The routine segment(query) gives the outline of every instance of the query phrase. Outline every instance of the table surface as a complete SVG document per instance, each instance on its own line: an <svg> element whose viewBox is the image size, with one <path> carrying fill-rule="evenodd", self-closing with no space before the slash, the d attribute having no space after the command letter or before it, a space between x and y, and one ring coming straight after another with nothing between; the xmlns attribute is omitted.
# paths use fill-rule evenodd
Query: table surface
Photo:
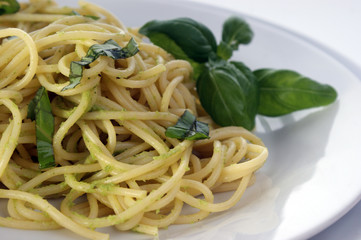
<svg viewBox="0 0 361 240"><path fill-rule="evenodd" d="M293 31L309 38L335 51L347 61L352 63L354 72L361 75L361 31L360 27L361 19L361 1L357 0L345 0L341 1L337 0L301 0L303 1L295 0L226 0L192 0L199 2L210 4L238 11L247 15L259 18L289 29ZM311 240L337 240L341 239L354 240L361 239L361 201L344 216L332 225L312 238Z"/></svg>

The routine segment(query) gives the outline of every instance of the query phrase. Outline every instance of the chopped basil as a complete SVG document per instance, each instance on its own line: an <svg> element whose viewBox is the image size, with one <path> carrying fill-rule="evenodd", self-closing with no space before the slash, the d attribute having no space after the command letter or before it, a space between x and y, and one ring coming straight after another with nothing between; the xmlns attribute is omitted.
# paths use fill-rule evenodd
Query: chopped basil
<svg viewBox="0 0 361 240"><path fill-rule="evenodd" d="M54 118L52 114L51 106L47 91L44 87L40 87L35 96L31 101L28 106L28 112L27 117L34 121L35 119L36 127L36 137L39 168L44 169L55 166L55 162L53 149L52 142L54 131Z"/></svg>
<svg viewBox="0 0 361 240"><path fill-rule="evenodd" d="M188 111L186 110L174 126L168 127L165 133L167 137L180 139L183 140L185 139L190 140L196 140L209 138L209 128L207 123L204 123L196 120L196 117Z"/></svg>
<svg viewBox="0 0 361 240"><path fill-rule="evenodd" d="M70 84L62 89L63 91L74 88L80 83L83 73L83 67L88 65L96 60L100 56L106 56L110 57L114 59L123 59L128 58L135 55L139 51L138 46L134 39L132 37L127 45L123 48L118 45L115 41L111 39L103 43L105 44L95 44L90 47L86 55L79 61L72 61L70 65L70 73L69 78Z"/></svg>
<svg viewBox="0 0 361 240"><path fill-rule="evenodd" d="M16 13L17 12L20 10L20 7L19 3L15 0L0 0L0 15Z"/></svg>

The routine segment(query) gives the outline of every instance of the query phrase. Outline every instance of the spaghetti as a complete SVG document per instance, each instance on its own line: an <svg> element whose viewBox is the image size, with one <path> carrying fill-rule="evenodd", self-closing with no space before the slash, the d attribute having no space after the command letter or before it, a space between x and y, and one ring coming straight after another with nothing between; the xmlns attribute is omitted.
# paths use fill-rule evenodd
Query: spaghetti
<svg viewBox="0 0 361 240"><path fill-rule="evenodd" d="M92 230L101 227L114 226L121 231L132 230L157 236L158 229L174 224L194 223L203 219L213 212L225 211L237 203L247 187L253 180L254 172L262 166L267 157L268 153L261 140L241 127L217 127L201 108L194 90L194 84L191 79L192 69L188 62L175 59L159 47L142 41L142 36L134 29L127 29L109 12L93 4L81 1L80 8L75 10L78 14L71 14L73 9L58 6L53 2L46 0L34 0L22 4L21 11L15 14L0 16L0 179L1 183L0 198L8 199L8 217L0 216L0 225L13 228L40 230L66 228L88 239L108 239L109 235ZM28 105L41 85L49 92L55 125L53 144L56 167L40 170L37 161L35 123L26 117ZM77 61L85 55L90 46L103 43L110 38L123 47L133 37L138 44L140 52L131 58L116 60L101 56L84 69L81 83L73 89L61 90L69 84L70 65L72 61ZM175 124L185 110L189 110L200 120L210 125L210 139L196 141L171 139L165 136L166 128ZM214 202L214 193L232 190L233 194L227 201L219 203ZM59 210L49 203L49 199L63 198ZM199 209L194 213L184 213L185 206Z"/></svg>

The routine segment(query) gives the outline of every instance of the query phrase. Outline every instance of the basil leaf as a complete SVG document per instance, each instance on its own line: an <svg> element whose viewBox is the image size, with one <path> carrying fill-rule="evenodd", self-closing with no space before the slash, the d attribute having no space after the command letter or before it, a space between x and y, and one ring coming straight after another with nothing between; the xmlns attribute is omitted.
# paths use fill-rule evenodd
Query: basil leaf
<svg viewBox="0 0 361 240"><path fill-rule="evenodd" d="M211 61L205 65L207 68L200 77L197 82L197 90L202 106L217 124L223 126L242 126L249 130L253 130L255 123L255 118L258 106L258 90L257 81L251 70L242 63L240 62L229 62L219 59L215 61Z"/></svg>
<svg viewBox="0 0 361 240"><path fill-rule="evenodd" d="M169 53L173 53L171 54L177 59L182 59L188 61L191 65L193 69L194 80L195 79L197 79L202 71L203 71L204 65L200 63L196 62L188 57L185 52L181 49L174 40L173 40L167 35L163 33L156 32L152 32L148 34L148 38L152 41L151 42L158 46L162 46L163 49Z"/></svg>
<svg viewBox="0 0 361 240"><path fill-rule="evenodd" d="M96 16L90 15L82 15L77 12L78 11L72 10L71 14L70 15L82 16L90 18L94 20L98 20L101 18Z"/></svg>
<svg viewBox="0 0 361 240"><path fill-rule="evenodd" d="M0 0L0 15L16 13L17 12L20 10L20 7L19 3L15 0Z"/></svg>
<svg viewBox="0 0 361 240"><path fill-rule="evenodd" d="M70 65L70 74L69 76L70 84L63 88L62 91L69 89L72 89L76 87L80 82L82 77L83 71L83 66L81 62L72 61Z"/></svg>
<svg viewBox="0 0 361 240"><path fill-rule="evenodd" d="M152 34L157 33L161 33L166 35L176 43L189 58L197 62L202 63L207 61L211 52L216 53L217 49L217 46L215 38L212 32L204 25L192 19L188 18L177 18L177 19L161 21L155 20L149 22L142 26L139 30L140 33L148 37ZM173 53L172 49L168 49L169 53L176 55L178 50L177 48ZM157 45L163 48L164 47L162 42L157 42ZM167 43L163 44L166 45Z"/></svg>
<svg viewBox="0 0 361 240"><path fill-rule="evenodd" d="M295 111L299 110L327 105L335 101L337 97L337 93L334 88L329 85L319 83L294 71L288 70L261 69L254 71L254 73L258 79L260 92L260 102L257 113L268 116L279 116L291 113Z"/></svg>
<svg viewBox="0 0 361 240"><path fill-rule="evenodd" d="M196 117L188 111L186 110L174 126L168 127L165 133L167 137L180 139L183 140L185 139L190 140L195 140L209 138L209 128L207 123L204 123L196 120Z"/></svg>
<svg viewBox="0 0 361 240"><path fill-rule="evenodd" d="M169 53L171 53L175 58L180 59L188 60L192 61L194 60L190 59L177 43L173 40L167 35L163 33L155 32L150 32L148 35L148 37L152 43L153 43L158 46L162 46L163 49Z"/></svg>
<svg viewBox="0 0 361 240"><path fill-rule="evenodd" d="M250 43L253 37L253 32L247 22L243 19L239 17L235 16L229 18L224 22L223 26L222 37L222 41L231 46L233 50L237 50L239 45L242 44L246 44Z"/></svg>
<svg viewBox="0 0 361 240"><path fill-rule="evenodd" d="M91 61L93 61L101 55L103 56L107 56L114 59L123 59L131 57L135 55L139 51L138 46L134 38L131 38L130 40L124 48L120 47L115 41L111 39L106 41L104 44L96 44L92 46L91 47L88 51L86 58L85 56L86 62L88 58L93 60Z"/></svg>
<svg viewBox="0 0 361 240"><path fill-rule="evenodd" d="M237 50L240 44L246 44L250 43L253 37L253 32L248 24L245 20L241 18L236 16L232 16L225 21L223 25L222 40L219 45L217 51L218 56L226 60L232 56L232 51Z"/></svg>
<svg viewBox="0 0 361 240"><path fill-rule="evenodd" d="M82 76L83 70L83 66L87 66L91 63L95 61L99 56L106 56L110 57L114 59L123 59L128 58L135 55L139 50L138 45L132 37L124 48L120 47L115 41L111 39L103 43L105 44L95 44L91 46L88 50L86 55L79 61L72 61L70 67L70 71L69 78L70 84L63 88L62 91L76 87L80 83Z"/></svg>
<svg viewBox="0 0 361 240"><path fill-rule="evenodd" d="M28 106L28 113L27 117L35 121L36 125L36 134L37 148L39 167L41 169L43 169L55 166L55 162L53 149L52 142L54 131L54 118L52 114L51 106L47 91L44 87L40 87L35 96L31 101Z"/></svg>

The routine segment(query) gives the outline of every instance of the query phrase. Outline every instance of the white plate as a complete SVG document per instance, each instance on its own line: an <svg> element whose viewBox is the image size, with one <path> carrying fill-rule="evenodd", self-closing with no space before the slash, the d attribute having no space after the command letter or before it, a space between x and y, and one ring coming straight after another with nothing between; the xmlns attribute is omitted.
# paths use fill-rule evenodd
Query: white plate
<svg viewBox="0 0 361 240"><path fill-rule="evenodd" d="M331 51L322 46L292 32L267 23L261 20L244 16L250 24L255 33L254 39L250 45L242 47L232 58L244 62L253 69L264 67L283 68L293 69L319 81L333 85L337 89L339 96L336 103L328 107L305 111L274 119L261 117L257 118L257 129L256 134L262 138L269 149L270 155L266 165L258 172L256 183L248 189L238 205L226 212L213 214L202 222L190 225L172 226L160 232L160 239L240 239L247 240L278 239L306 239L327 227L348 211L359 199L361 191L361 162L357 153L361 139L361 113L354 109L361 101L361 82L351 70L351 66ZM216 37L220 37L222 23L227 17L237 13L203 4L185 1L158 1L136 0L129 1L93 0L113 12L128 26L140 26L151 19L168 19L184 16L191 17L205 24L213 30ZM8 239L25 239L30 240L47 239L80 239L66 230L39 232L0 228L0 234ZM102 229L111 233L111 239L149 239L151 237L133 233L121 233L111 229ZM6 202L0 201L0 207L4 208ZM63 3L75 4L69 0ZM224 193L219 198L225 197Z"/></svg>

